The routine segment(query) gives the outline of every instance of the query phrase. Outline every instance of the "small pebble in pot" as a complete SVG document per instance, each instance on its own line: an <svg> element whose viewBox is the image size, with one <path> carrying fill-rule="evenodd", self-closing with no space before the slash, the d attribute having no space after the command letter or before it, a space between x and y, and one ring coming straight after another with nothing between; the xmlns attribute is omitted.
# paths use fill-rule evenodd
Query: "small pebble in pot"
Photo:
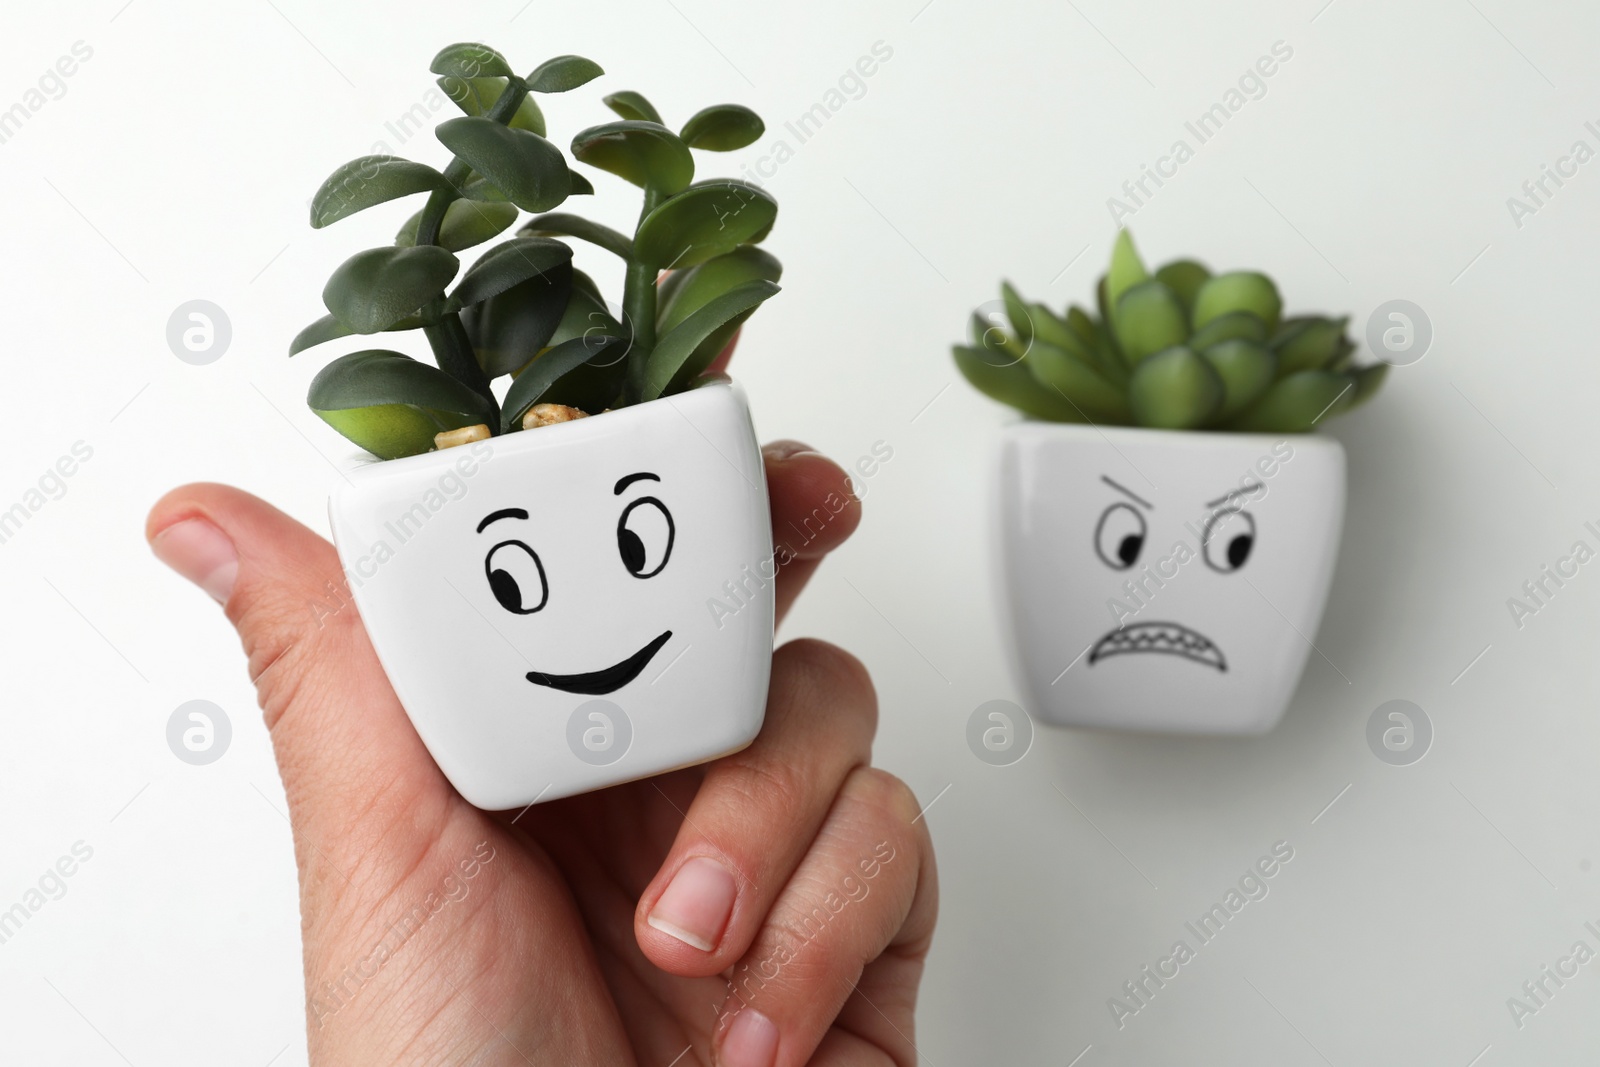
<svg viewBox="0 0 1600 1067"><path fill-rule="evenodd" d="M522 418L522 428L526 430L567 422L582 418L588 417L588 413L576 408L559 404L544 403L534 405Z"/></svg>
<svg viewBox="0 0 1600 1067"><path fill-rule="evenodd" d="M446 431L435 435L434 444L436 451L489 439L492 435L488 424L477 424Z"/></svg>

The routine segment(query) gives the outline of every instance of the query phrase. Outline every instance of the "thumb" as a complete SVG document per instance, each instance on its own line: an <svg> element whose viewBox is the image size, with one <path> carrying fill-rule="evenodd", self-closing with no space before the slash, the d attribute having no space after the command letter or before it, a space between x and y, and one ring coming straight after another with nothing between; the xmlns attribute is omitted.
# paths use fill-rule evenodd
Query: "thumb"
<svg viewBox="0 0 1600 1067"><path fill-rule="evenodd" d="M373 815L380 804L414 817L430 790L436 801L451 794L406 718L362 626L332 544L261 499L225 485L195 484L174 490L156 504L147 521L147 536L156 557L219 601L240 636L274 748L296 829L318 843L349 840L352 821Z"/></svg>

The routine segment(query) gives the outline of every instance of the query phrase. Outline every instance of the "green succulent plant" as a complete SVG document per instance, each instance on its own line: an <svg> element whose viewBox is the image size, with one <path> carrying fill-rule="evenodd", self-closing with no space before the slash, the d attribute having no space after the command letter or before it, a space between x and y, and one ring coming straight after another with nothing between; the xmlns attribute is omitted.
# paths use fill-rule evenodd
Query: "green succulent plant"
<svg viewBox="0 0 1600 1067"><path fill-rule="evenodd" d="M516 431L535 404L564 404L587 413L653 400L694 386L748 316L777 290L782 266L759 246L773 226L778 204L763 188L730 178L696 182L692 149L723 152L751 145L765 132L761 118L740 104L715 105L696 113L675 134L645 97L627 90L603 98L621 120L584 129L570 143L573 160L622 178L643 190L643 207L632 236L574 214L551 211L570 197L595 191L550 140L535 94L569 92L604 73L596 63L578 56L556 56L521 78L500 53L480 43L445 47L430 64L441 88L465 114L438 124L434 134L454 156L443 169L389 155L363 156L334 170L311 201L311 225L320 228L383 202L426 193L426 204L401 226L393 244L360 252L336 269L322 294L328 312L293 339L289 355L347 336L422 330L437 366L391 350L369 349L337 357L315 376L307 402L333 429L382 459L430 451L437 433L485 424L493 434ZM590 242L625 261L622 315L613 315L592 279L572 266L573 250L564 238ZM524 211L536 216L461 272L457 253L493 239L515 226ZM507 376L512 380L499 396L492 383Z"/></svg>
<svg viewBox="0 0 1600 1067"><path fill-rule="evenodd" d="M1389 365L1355 366L1347 319L1312 316L1284 318L1277 286L1264 274L1242 271L1215 275L1193 260L1177 260L1149 273L1125 229L1117 238L1108 272L1099 280L1097 314L1074 305L1060 315L1041 304L1025 302L1008 283L1002 286L1005 326L973 314L970 344L953 348L957 365L968 380L985 394L1040 420L1174 429L1274 433L1307 432L1326 417L1352 409L1378 391Z"/></svg>

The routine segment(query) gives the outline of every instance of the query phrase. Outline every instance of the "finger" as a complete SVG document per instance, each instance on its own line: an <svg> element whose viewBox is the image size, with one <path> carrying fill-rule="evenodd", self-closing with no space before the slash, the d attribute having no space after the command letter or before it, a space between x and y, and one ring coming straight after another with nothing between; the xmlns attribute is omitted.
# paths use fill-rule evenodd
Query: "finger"
<svg viewBox="0 0 1600 1067"><path fill-rule="evenodd" d="M172 491L154 506L147 521L147 538L159 559L218 599L238 632L271 736L296 826L321 842L343 837L344 824L379 804L412 805L407 819L427 817L415 807L421 789L440 791L443 781L405 717L362 627L333 546L305 526L250 494L222 485L196 484ZM340 826L315 830L318 820L339 820Z"/></svg>
<svg viewBox="0 0 1600 1067"><path fill-rule="evenodd" d="M635 935L646 956L664 971L686 977L703 977L723 971L743 955L822 824L842 780L868 760L876 721L876 703L869 677L856 659L825 643L806 640L786 644L775 653L766 721L754 744L742 752L710 765L662 866L641 897L635 916Z"/></svg>
<svg viewBox="0 0 1600 1067"><path fill-rule="evenodd" d="M772 909L755 943L729 974L730 991L717 1023L718 1062L731 1066L800 1067L826 1042L826 1063L916 1063L912 1024L915 996L937 913L937 888L931 843L914 796L902 782L885 772L865 766L849 776L807 856Z"/></svg>
<svg viewBox="0 0 1600 1067"><path fill-rule="evenodd" d="M843 470L805 445L792 441L781 441L765 446L769 492L772 501L775 550L779 567L776 600L776 618L780 622L815 570L820 559L848 538L860 522L860 505ZM705 371L705 375L725 375L743 332L741 327ZM818 537L818 524L829 528ZM830 504L837 504L838 511L827 510ZM795 466L782 466L792 460Z"/></svg>
<svg viewBox="0 0 1600 1067"><path fill-rule="evenodd" d="M838 465L800 442L778 441L763 447L772 517L772 529L778 573L776 584L776 614L780 622L823 558L848 539L861 522L862 506L851 488L849 477Z"/></svg>
<svg viewBox="0 0 1600 1067"><path fill-rule="evenodd" d="M916 1004L927 952L930 947L937 908L937 883L931 846L927 844L918 894L928 894L932 905L914 904L912 911L917 918L918 937L893 944L867 966L815 1053L814 1062L834 1067L857 1061L844 1054L844 1046L872 1050L872 1057L861 1062L915 1065L920 1062L914 1041ZM909 933L913 926L909 921L903 932Z"/></svg>

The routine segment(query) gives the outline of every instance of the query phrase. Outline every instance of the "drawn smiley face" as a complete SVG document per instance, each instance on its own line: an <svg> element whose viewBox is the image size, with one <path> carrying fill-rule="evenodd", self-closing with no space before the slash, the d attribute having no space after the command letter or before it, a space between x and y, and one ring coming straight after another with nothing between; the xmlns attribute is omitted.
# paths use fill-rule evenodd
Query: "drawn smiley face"
<svg viewBox="0 0 1600 1067"><path fill-rule="evenodd" d="M330 499L330 518L354 596L378 657L421 740L449 780L470 802L488 809L516 808L715 759L746 746L759 732L765 711L773 642L774 582L760 577L761 562L773 558L772 528L762 461L747 403L733 384L713 382L674 396L539 430L500 435L474 445L355 468ZM597 700L629 738L611 763L595 764L588 730Z"/></svg>
<svg viewBox="0 0 1600 1067"><path fill-rule="evenodd" d="M1247 564L1256 545L1256 519L1245 507L1247 493L1253 495L1264 488L1256 483L1207 502L1204 521L1198 532L1199 553L1186 543L1175 544L1170 554L1145 566L1145 581L1157 584L1150 602L1158 602L1160 584L1177 576L1177 569L1199 555L1210 570L1225 575L1236 573ZM1102 636L1092 647L1087 660L1091 666L1110 657L1140 653L1174 655L1224 673L1228 670L1226 656L1214 641L1187 625L1170 621L1123 622ZM1101 514L1094 531L1094 551L1102 562L1114 571L1132 571L1145 553L1148 535L1146 513L1155 511L1155 505L1104 474L1100 480L1120 495ZM1148 597L1153 591L1147 583L1142 589Z"/></svg>
<svg viewBox="0 0 1600 1067"><path fill-rule="evenodd" d="M616 563L635 579L645 581L659 576L670 563L677 533L671 510L657 495L644 495L649 484L662 482L656 473L641 471L622 476L614 485L613 494L622 506L615 525ZM520 538L507 535L515 529L509 522L530 519L528 510L514 506L493 511L478 522L477 533L504 537L486 550L483 569L488 588L501 609L518 616L535 615L552 603L552 579L536 549ZM526 673L526 680L535 685L573 694L600 695L612 693L634 681L674 635L669 628L650 640L644 646L608 666L572 674L533 669ZM556 596L577 594L582 580L578 575L555 576Z"/></svg>

